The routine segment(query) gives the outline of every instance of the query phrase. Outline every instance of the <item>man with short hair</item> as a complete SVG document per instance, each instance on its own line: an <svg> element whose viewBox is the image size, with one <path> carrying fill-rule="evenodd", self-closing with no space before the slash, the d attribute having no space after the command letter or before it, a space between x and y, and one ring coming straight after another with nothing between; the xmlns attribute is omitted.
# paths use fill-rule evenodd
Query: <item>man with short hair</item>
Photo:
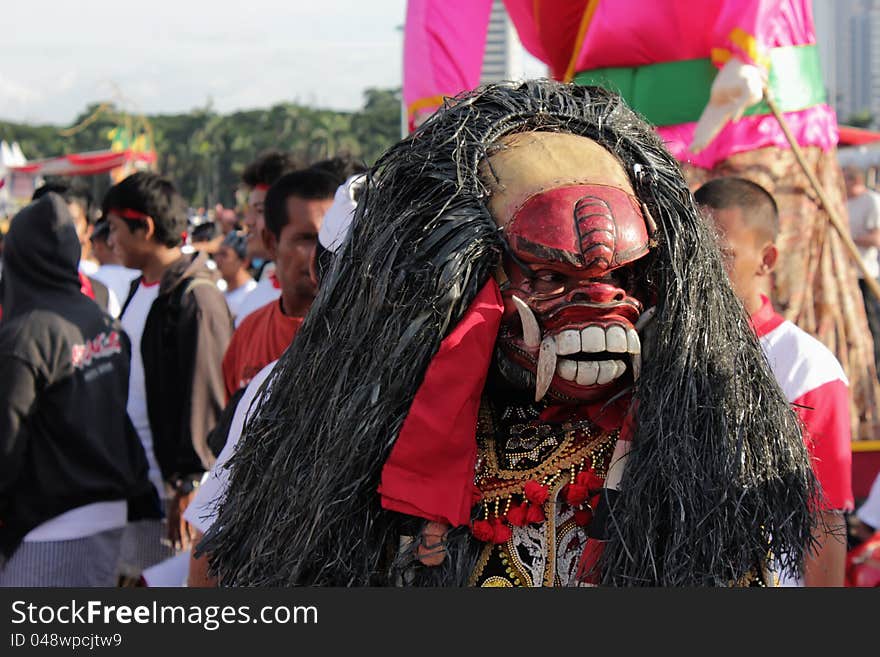
<svg viewBox="0 0 880 657"><path fill-rule="evenodd" d="M774 198L760 186L746 179L729 177L712 180L696 190L695 197L717 229L726 268L734 289L748 314L777 381L803 423L804 436L816 476L823 490L815 547L808 556L803 573L780 572L782 585L843 586L846 549L844 513L854 507L851 480L851 435L848 382L840 364L832 353L817 340L776 313L765 292L769 287L768 279L777 261L778 212Z"/></svg>
<svg viewBox="0 0 880 657"><path fill-rule="evenodd" d="M244 221L248 236L248 252L258 285L241 304L235 323L236 329L245 317L265 304L278 298L280 294L280 286L274 275L274 265L267 245L264 241L265 227L264 206L268 190L280 177L296 168L295 162L290 154L279 150L270 150L262 153L257 159L247 166L242 174L242 181L248 190L248 201Z"/></svg>
<svg viewBox="0 0 880 657"><path fill-rule="evenodd" d="M238 314L240 306L246 296L256 287L257 283L249 273L250 259L247 254L247 235L238 231L233 231L226 234L217 251L214 258L221 276L226 284L224 295L234 320Z"/></svg>
<svg viewBox="0 0 880 657"><path fill-rule="evenodd" d="M191 504L185 512L185 517L200 534L204 534L213 523L217 503L226 495L229 481L228 461L234 453L247 419L261 405L263 384L270 380L277 359L273 359L252 378L245 388L239 390L236 398L232 400L223 415L229 414L229 425L225 443L218 450L217 460L211 471L205 477ZM363 170L359 165L337 167L338 157L312 167L313 171L326 171L337 180L345 176L351 176L338 187L331 205L321 223L316 247L320 247L320 237L324 232L325 221L335 214L334 237L342 240L353 218L356 205L350 188L351 180L362 175L358 173L351 177L352 171ZM189 566L188 587L216 586L217 582L208 572L208 555L198 551L195 541ZM326 252L324 263L328 267L339 246L335 240L323 246ZM322 267L313 267L310 271L310 278L315 285L320 285ZM282 269L286 269L286 262L283 256L278 261ZM311 260L315 261L315 252L313 248ZM273 209L277 203L271 201Z"/></svg>
<svg viewBox="0 0 880 657"><path fill-rule="evenodd" d="M197 253L185 255L181 252L182 235L187 225L186 208L172 181L150 172L137 172L111 188L105 197L102 209L109 222L111 240L124 265L142 271L141 277L134 283L120 319L132 342L132 372L129 387L129 413L151 461L151 478L169 500L168 534L171 541L185 547L188 541L179 516L206 468L214 461L205 438L216 423L225 402L221 362L232 331L231 318L223 295L217 288L205 254ZM129 576L169 555L161 548L159 527L131 529L133 543L153 552L133 556L129 564Z"/></svg>
<svg viewBox="0 0 880 657"><path fill-rule="evenodd" d="M272 260L276 262L275 274L280 286L280 299L268 303L248 316L236 329L223 361L223 371L227 395L231 397L268 363L278 358L289 345L316 295L316 287L309 270L318 235L324 215L332 203L337 188L344 181L324 170L313 167L282 176L270 189L265 198L265 226L263 236Z"/></svg>
<svg viewBox="0 0 880 657"><path fill-rule="evenodd" d="M847 195L847 208L852 238L858 249L865 268L870 276L877 280L880 276L880 216L880 195L867 187L865 171L857 166L848 166L843 169ZM858 273L859 283L870 331L873 336L875 364L880 373L880 302L866 284L863 272L859 268Z"/></svg>

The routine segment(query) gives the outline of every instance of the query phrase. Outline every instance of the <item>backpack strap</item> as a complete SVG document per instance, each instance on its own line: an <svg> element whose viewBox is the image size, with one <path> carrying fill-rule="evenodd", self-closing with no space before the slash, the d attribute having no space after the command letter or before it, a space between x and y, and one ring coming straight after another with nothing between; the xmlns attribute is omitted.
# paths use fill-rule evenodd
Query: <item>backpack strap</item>
<svg viewBox="0 0 880 657"><path fill-rule="evenodd" d="M124 314L135 294L138 288L143 280L143 275L141 275L132 280L130 284L128 296L126 297L119 315L120 319Z"/></svg>

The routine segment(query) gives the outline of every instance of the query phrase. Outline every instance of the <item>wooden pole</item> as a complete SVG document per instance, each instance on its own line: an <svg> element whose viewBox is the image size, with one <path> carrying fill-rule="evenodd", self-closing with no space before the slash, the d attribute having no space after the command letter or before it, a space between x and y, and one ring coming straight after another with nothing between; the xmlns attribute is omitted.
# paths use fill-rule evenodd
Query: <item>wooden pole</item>
<svg viewBox="0 0 880 657"><path fill-rule="evenodd" d="M852 240L848 228L838 213L836 208L830 203L824 189L807 163L799 144L792 134L785 118L773 99L768 88L764 88L764 98L771 111L778 122L799 164L819 198L827 213L830 221L837 232L847 250L861 272L867 286L875 297L880 301L880 285L874 277L867 271L857 247Z"/></svg>

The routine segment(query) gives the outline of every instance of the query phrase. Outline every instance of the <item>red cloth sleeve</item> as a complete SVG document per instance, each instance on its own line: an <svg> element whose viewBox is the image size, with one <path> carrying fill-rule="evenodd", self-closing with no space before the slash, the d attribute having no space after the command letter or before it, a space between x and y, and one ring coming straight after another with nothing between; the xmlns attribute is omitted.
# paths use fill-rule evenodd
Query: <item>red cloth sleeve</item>
<svg viewBox="0 0 880 657"><path fill-rule="evenodd" d="M240 331L236 329L233 334L222 361L222 369L224 384L226 391L226 402L228 403L233 394L238 391L238 386L239 372L240 368L238 363L240 335Z"/></svg>
<svg viewBox="0 0 880 657"><path fill-rule="evenodd" d="M480 401L500 324L503 307L500 291L493 278L480 291L461 321L443 341L428 368L388 459L383 468L379 490L382 508L457 526L469 524L475 494L474 477L477 448L475 436Z"/></svg>
<svg viewBox="0 0 880 657"><path fill-rule="evenodd" d="M852 462L849 392L845 383L838 379L809 391L794 401L795 409L806 428L805 439L815 473L825 496L825 509L842 510L852 510L854 505L851 468Z"/></svg>

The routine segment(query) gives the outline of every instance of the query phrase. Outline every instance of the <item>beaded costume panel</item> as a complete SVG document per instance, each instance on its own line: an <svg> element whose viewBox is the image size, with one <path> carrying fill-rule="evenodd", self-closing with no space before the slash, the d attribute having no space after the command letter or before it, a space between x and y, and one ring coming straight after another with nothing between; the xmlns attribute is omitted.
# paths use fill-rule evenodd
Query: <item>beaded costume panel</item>
<svg viewBox="0 0 880 657"><path fill-rule="evenodd" d="M498 412L485 402L481 409L478 431L478 456L475 482L482 494L479 516L473 523L474 537L485 542L470 583L475 586L577 586L577 570L597 493L602 486L619 431L605 432L587 419L549 425L541 420L539 406L510 406Z"/></svg>

